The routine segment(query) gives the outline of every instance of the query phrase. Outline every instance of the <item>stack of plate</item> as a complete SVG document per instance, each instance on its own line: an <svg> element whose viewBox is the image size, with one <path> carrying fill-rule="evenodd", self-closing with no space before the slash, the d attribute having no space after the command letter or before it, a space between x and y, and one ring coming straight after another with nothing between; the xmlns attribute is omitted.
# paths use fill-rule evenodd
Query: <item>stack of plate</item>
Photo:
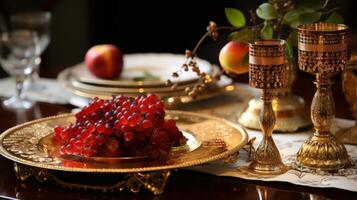
<svg viewBox="0 0 357 200"><path fill-rule="evenodd" d="M186 87L194 85L197 81L198 77L194 72L190 71L186 72L182 71L182 73L177 81L178 85L177 90L172 90L171 87L165 85L165 83L168 79L172 79L171 74L180 69L181 65L185 62L186 58L184 55L180 55L159 53L147 53L143 54L130 54L124 55L124 65L123 72L119 78L114 80L109 80L97 78L88 71L84 63L71 67L61 72L58 77L59 82L66 88L76 95L89 98L96 96L103 98L109 98L113 95L121 94L129 96L135 96L144 93L154 93L163 98L180 97L180 102L185 102L193 100L186 96L184 91ZM212 84L204 96L216 94L226 90L227 90L227 86L233 87L229 85L230 81L224 78L220 83ZM196 59L201 71L208 73L215 73L215 67L205 60Z"/></svg>

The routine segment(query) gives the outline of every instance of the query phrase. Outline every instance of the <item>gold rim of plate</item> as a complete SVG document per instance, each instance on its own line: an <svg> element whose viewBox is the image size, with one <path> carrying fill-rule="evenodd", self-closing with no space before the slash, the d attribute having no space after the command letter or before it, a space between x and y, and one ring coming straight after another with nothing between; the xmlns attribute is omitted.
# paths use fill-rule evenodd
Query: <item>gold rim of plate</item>
<svg viewBox="0 0 357 200"><path fill-rule="evenodd" d="M85 84L90 84L103 86L108 87L116 87L135 88L142 87L147 88L145 87L151 88L162 87L166 87L166 83L163 81L131 81L117 80L97 79L92 79L84 77L80 77L72 74L70 68L70 72L69 72L74 79ZM178 85L187 85L194 84L199 79L190 79L192 80L180 81L179 80Z"/></svg>
<svg viewBox="0 0 357 200"><path fill-rule="evenodd" d="M35 167L47 169L74 172L113 173L128 173L165 170L188 167L218 160L223 159L236 152L246 144L248 140L247 132L240 126L223 119L206 115L182 111L167 110L166 114L167 118L175 119L180 130L193 135L200 144L200 146L194 150L180 153L181 154L170 154L169 160L163 161L156 161L151 159L148 161L136 160L128 162L120 162L110 163L106 162L84 161L68 159L64 157L53 157L45 152L40 145L41 138L53 133L53 128L57 125L63 126L75 121L74 114L63 114L31 121L11 128L2 133L0 137L0 154L9 159L15 162Z"/></svg>
<svg viewBox="0 0 357 200"><path fill-rule="evenodd" d="M87 91L110 93L140 93L144 92L151 93L157 92L155 93L171 93L174 91L171 87L167 87L149 88L139 88L141 87L135 88L130 88L112 87L100 86L83 83L72 79L71 84L75 89L89 90ZM174 90L176 91L183 91L186 87L190 86L194 85L193 84L191 85L187 85L179 86Z"/></svg>
<svg viewBox="0 0 357 200"><path fill-rule="evenodd" d="M125 91L117 88L118 90L117 92L99 91L93 90L93 88L87 89L89 88L78 88L74 87L73 83L75 82L71 77L70 73L70 69L66 69L59 73L57 78L60 84L69 91L74 94L78 96L88 98L92 98L96 96L98 97L107 99L112 97L112 95L119 94L124 94L128 96L134 96L145 93L152 92L156 94L160 97L171 101L177 102L186 103L197 100L206 99L226 92L230 92L234 90L235 86L229 83L220 86L218 85L214 85L206 91L194 99L188 96L184 91L184 89L180 90L173 90L171 89L165 92L158 92L153 88L131 88L130 91ZM146 89L154 89L149 91Z"/></svg>
<svg viewBox="0 0 357 200"><path fill-rule="evenodd" d="M60 84L65 88L71 92L79 96L90 98L96 96L100 96L106 98L116 94L137 95L145 93L153 93L157 94L161 97L171 97L185 94L184 91L185 87L190 86L185 84L183 88L180 86L178 90L173 90L169 87L159 88L143 88L139 87L135 88L124 88L116 87L118 88L110 87L96 86L78 82L78 81L74 80L70 73L70 69L66 69L59 73L57 78Z"/></svg>

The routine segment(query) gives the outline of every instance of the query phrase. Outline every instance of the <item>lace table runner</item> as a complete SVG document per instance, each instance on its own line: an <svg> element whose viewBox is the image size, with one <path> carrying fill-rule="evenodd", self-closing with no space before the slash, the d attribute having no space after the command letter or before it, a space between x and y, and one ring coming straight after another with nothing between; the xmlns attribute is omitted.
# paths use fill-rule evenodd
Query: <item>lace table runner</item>
<svg viewBox="0 0 357 200"><path fill-rule="evenodd" d="M315 187L333 187L357 192L357 168L356 164L351 169L339 171L340 175L319 175L306 172L302 172L295 170L290 170L286 173L272 178L260 178L248 176L238 170L240 166L248 165L246 152L242 151L240 158L235 164L225 164L220 162L216 162L200 166L190 168L190 169L208 173L220 176L230 176L253 180L272 181L289 182L294 184ZM247 104L250 98L258 96L260 91L252 88L245 84L236 84L236 89L233 93L224 94L208 99L182 105L176 108L193 112L197 112L221 117L236 123L239 115ZM35 88L26 93L27 97L36 101L42 101L52 103L60 103L62 104L71 103L75 105L82 106L89 100L72 95L59 85L55 79L41 79L39 83L40 88ZM312 134L313 130L312 128L303 132L293 133L274 133L274 139L280 151L283 160L287 165L291 165L294 161L296 152L308 136ZM15 92L14 83L10 78L0 79L0 96L10 96ZM354 121L350 120L336 119L332 128L332 133L354 125ZM349 154L354 162L357 163L357 146L350 145L346 145ZM255 137L257 138L254 146L258 145L262 137L261 132L247 129L250 138Z"/></svg>
<svg viewBox="0 0 357 200"><path fill-rule="evenodd" d="M339 175L321 175L298 171L293 169L282 175L277 176L273 178L261 178L248 176L239 170L239 166L246 166L250 163L247 160L247 154L245 151L241 151L240 159L234 164L226 164L221 162L217 162L190 168L190 169L215 175L237 177L251 180L274 181L287 182L300 185L325 188L332 187L346 190L355 191L357 192L357 167L356 163L357 159L357 146L349 145L345 145L349 154L354 162L354 166L349 169L338 171ZM296 153L307 137L312 134L312 130L289 134L279 133L281 134L274 134L274 139L280 151L284 163L290 166L294 163ZM340 129L352 126L355 123L351 120L336 119L333 126L333 132L334 132ZM248 130L249 137L256 137L255 148L258 145L262 137L261 132Z"/></svg>
<svg viewBox="0 0 357 200"><path fill-rule="evenodd" d="M189 168L190 169L219 176L224 176L237 177L245 179L253 180L272 181L287 182L299 185L314 187L328 188L330 187L353 191L357 191L357 145L346 145L347 150L354 163L353 167L349 169L338 171L339 175L322 175L294 170L290 170L286 173L272 178L252 177L245 174L239 170L239 166L246 166L250 163L246 161L247 155L246 151L241 151L239 160L234 164L228 164L221 162L217 162ZM213 115L227 119L237 124L237 118L244 108L251 97L259 95L259 91L251 88L247 85L238 83L236 92L234 93L224 95L211 99L208 101L202 101L187 105L181 106L181 109ZM313 128L311 127L307 130L295 133L274 133L273 136L274 140L280 151L284 163L291 166L294 162L296 153L302 144L313 132ZM335 119L333 124L331 130L334 133L342 129L348 128L353 126L355 122L353 120L339 119ZM261 132L247 129L250 138L257 137L253 146L257 147L262 137Z"/></svg>
<svg viewBox="0 0 357 200"><path fill-rule="evenodd" d="M31 86L25 83L24 87L25 87L24 93L25 97L33 101L37 101L51 103L64 104L68 104L70 100L74 96L64 88L54 79L40 78L35 85ZM15 93L15 81L11 78L4 78L0 80L0 96L7 97L13 96Z"/></svg>

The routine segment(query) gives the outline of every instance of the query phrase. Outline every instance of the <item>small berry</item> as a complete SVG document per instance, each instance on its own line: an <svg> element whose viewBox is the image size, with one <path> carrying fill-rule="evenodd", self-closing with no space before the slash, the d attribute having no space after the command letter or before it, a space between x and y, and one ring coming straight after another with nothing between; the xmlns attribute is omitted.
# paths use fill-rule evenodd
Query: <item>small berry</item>
<svg viewBox="0 0 357 200"><path fill-rule="evenodd" d="M116 96L109 100L105 100L97 98L93 98L88 105L75 115L76 122L67 126L54 128L54 137L61 145L59 150L62 155L72 155L88 157L95 156L149 156L160 159L168 157L172 145L179 145L183 143L185 139L177 127L174 120L164 120L165 115L164 104L153 93L146 96L139 96L131 98L120 95Z"/></svg>

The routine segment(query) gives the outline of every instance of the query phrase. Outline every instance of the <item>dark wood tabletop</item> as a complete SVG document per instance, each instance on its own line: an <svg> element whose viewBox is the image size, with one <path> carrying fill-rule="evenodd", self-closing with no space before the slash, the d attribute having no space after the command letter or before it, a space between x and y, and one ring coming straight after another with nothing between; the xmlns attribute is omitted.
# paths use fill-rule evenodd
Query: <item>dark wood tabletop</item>
<svg viewBox="0 0 357 200"><path fill-rule="evenodd" d="M339 189L329 188L324 189L293 185L288 183L278 182L251 181L238 178L220 177L205 174L182 169L173 172L169 180L164 193L161 195L156 196L145 190L136 194L131 193L127 191L107 193L88 191L80 191L65 189L55 185L50 182L40 183L34 180L28 180L24 182L16 179L13 168L13 163L0 155L0 198L9 199L13 198L20 199L78 199L181 199L267 199L357 199L357 193L347 191ZM26 111L11 111L0 108L0 130L1 132L17 124L25 122L34 119L63 113L70 112L73 107L69 105L58 105L46 103L37 103L34 108ZM313 77L304 73L299 73L299 78L294 87L294 91L305 98L307 102L311 102L315 89L313 82ZM332 89L336 105L336 116L345 118L352 119L348 104L345 100L343 94L338 76Z"/></svg>

